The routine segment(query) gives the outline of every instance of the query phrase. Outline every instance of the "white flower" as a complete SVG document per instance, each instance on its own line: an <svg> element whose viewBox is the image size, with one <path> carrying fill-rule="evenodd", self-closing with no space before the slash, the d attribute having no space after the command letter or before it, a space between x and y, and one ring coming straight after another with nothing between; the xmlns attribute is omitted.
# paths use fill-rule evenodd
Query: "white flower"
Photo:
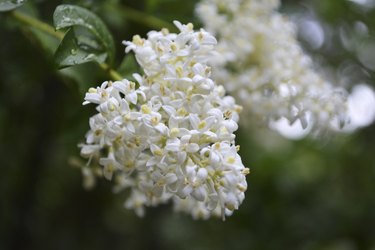
<svg viewBox="0 0 375 250"><path fill-rule="evenodd" d="M232 94L233 94L244 108L249 119L243 119L242 122L255 121L268 122L284 117L292 123L298 120L305 129L309 125L317 130L328 128L332 129L332 122L338 120L341 126L348 124L347 109L347 98L345 92L336 88L332 84L325 80L315 71L311 60L302 50L296 38L296 29L292 22L277 12L280 0L202 0L197 6L196 12L203 23L204 28L218 37L218 53L212 57L212 79L221 84Z"/></svg>
<svg viewBox="0 0 375 250"><path fill-rule="evenodd" d="M233 98L226 96L223 87L218 85L210 78L211 68L206 64L212 56L216 39L204 30L194 32L192 24L174 23L180 30L179 34L170 33L166 30L149 32L147 40L135 35L132 41L125 42L127 52L133 51L145 75L134 74L135 83L127 80L103 83L101 87L90 89L86 95L84 104L91 103L97 105L97 114L90 118L90 129L86 137L86 143L81 146L81 155L89 159L88 165L99 164L106 179L115 179L115 192L125 189L131 189L131 194L124 206L133 209L140 216L144 216L144 206L155 206L172 200L177 209L184 200L189 200L189 210L180 209L191 214L195 218L202 217L207 218L214 214L229 215L242 203L247 185L245 175L250 171L243 166L234 141L240 107L236 105ZM89 173L86 169L84 173L90 177ZM197 216L203 212L205 216Z"/></svg>

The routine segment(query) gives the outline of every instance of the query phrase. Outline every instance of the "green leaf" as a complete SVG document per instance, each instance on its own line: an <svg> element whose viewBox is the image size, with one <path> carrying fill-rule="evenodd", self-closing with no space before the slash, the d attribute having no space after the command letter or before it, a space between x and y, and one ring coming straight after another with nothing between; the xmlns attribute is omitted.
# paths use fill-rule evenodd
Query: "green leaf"
<svg viewBox="0 0 375 250"><path fill-rule="evenodd" d="M53 37L46 33L35 28L32 28L32 27L28 30L30 31L30 35L34 37L33 38L43 50L45 53L45 55L51 59L53 58L53 55L57 48L59 44L59 40L55 37Z"/></svg>
<svg viewBox="0 0 375 250"><path fill-rule="evenodd" d="M19 7L25 3L27 1L23 0L0 0L0 12L13 10L14 9Z"/></svg>
<svg viewBox="0 0 375 250"><path fill-rule="evenodd" d="M159 3L159 0L147 0L146 3L146 10L150 13L154 12L156 9Z"/></svg>
<svg viewBox="0 0 375 250"><path fill-rule="evenodd" d="M60 68L92 61L96 61L102 63L107 60L109 64L113 61L115 50L114 41L109 31L106 26L98 16L88 10L81 7L70 5L61 5L56 8L53 16L55 28L58 30L67 28L71 28L65 36L56 53L56 58Z"/></svg>
<svg viewBox="0 0 375 250"><path fill-rule="evenodd" d="M77 90L79 95L79 99L82 99L89 88L97 86L98 79L105 79L105 73L100 70L99 71L97 66L93 64L81 64L73 67L66 68L59 70L59 74L63 76L63 80L70 86Z"/></svg>
<svg viewBox="0 0 375 250"><path fill-rule="evenodd" d="M133 54L127 54L124 58L120 65L117 69L117 72L121 75L125 77L123 78L131 79L133 74L136 73L140 73L140 70L135 58Z"/></svg>
<svg viewBox="0 0 375 250"><path fill-rule="evenodd" d="M58 64L58 68L63 68L71 66L85 63L95 61L99 63L103 63L107 56L106 52L101 49L100 45L89 39L89 37L79 35L82 31L81 29L72 27L66 34L63 40L55 53L55 60Z"/></svg>
<svg viewBox="0 0 375 250"><path fill-rule="evenodd" d="M44 52L46 57L48 57L48 60L52 61L54 53L58 47L61 41L56 37L40 29L33 26L23 25L21 27L25 34L31 41L36 43ZM22 12L17 11L20 15L28 17L32 19L40 19L40 9L37 8L33 2L29 2L22 7Z"/></svg>

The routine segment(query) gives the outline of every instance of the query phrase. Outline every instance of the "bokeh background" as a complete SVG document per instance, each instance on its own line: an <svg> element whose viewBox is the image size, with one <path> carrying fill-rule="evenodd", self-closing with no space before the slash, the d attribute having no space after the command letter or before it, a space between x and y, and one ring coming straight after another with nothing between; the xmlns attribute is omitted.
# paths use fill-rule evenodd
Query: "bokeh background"
<svg viewBox="0 0 375 250"><path fill-rule="evenodd" d="M351 133L328 134L323 137L289 140L266 128L252 126L238 131L237 136L243 163L253 171L248 177L249 186L245 200L238 211L224 222L219 219L195 221L188 216L174 213L169 205L147 209L146 218L138 218L134 213L122 207L127 193L113 195L110 182L101 179L92 191L83 190L80 170L73 166L79 158L78 143L83 141L88 125L88 119L94 112L93 108L81 105L87 87L99 85L106 77L94 63L58 71L54 63L52 52L58 44L53 39L16 22L9 14L0 12L0 231L0 249L175 249L265 249L348 250L375 249L375 125L368 126ZM299 38L306 51L312 55L328 77L349 90L356 84L375 85L375 2L371 0L316 0L294 1L284 1L281 10L297 23L300 29ZM161 25L150 16L169 22L176 19L182 22L193 22L199 28L199 21L194 15L194 6L197 1L167 0L120 1L116 0L103 1L85 0L77 1L35 0L20 9L51 24L54 9L61 3L73 3L90 9L102 18L112 32L117 46L116 64L122 67L118 70L125 75L138 68L130 61L121 64L124 55L121 40L130 39L135 34L145 35L148 31Z"/></svg>

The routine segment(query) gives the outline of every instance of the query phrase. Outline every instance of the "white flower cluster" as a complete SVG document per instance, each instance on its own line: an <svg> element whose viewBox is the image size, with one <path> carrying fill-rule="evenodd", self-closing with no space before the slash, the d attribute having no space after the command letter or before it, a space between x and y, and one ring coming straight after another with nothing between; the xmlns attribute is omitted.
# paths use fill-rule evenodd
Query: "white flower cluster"
<svg viewBox="0 0 375 250"><path fill-rule="evenodd" d="M144 71L144 75L134 74L135 82L124 80L112 82L105 82L99 87L90 89L86 95L84 104L91 103L96 104L98 113L90 118L90 129L86 137L86 143L81 146L81 155L89 159L87 166L83 168L83 174L86 178L86 185L92 186L95 174L102 175L110 181L114 175L117 191L129 188L131 193L125 204L126 208L134 209L139 216L144 216L144 206L154 206L171 200L176 210L190 213L195 218L208 218L212 215L222 216L229 215L242 203L247 185L245 175L249 173L249 169L244 167L237 152L239 148L234 142L240 106L236 105L233 98L225 95L224 88L215 84L210 77L210 68L206 64L216 42L215 38L203 30L195 32L192 24L183 25L176 20L175 24L180 30L179 34L170 33L165 29L159 32L150 31L147 40L135 35L133 41L123 42L127 47L125 52L134 51L137 60ZM98 164L95 171L95 161Z"/></svg>
<svg viewBox="0 0 375 250"><path fill-rule="evenodd" d="M252 115L252 120L269 122L284 117L292 123L299 120L304 128L308 126L318 129L337 128L338 124L342 127L348 122L347 113L347 99L345 91L335 88L314 71L312 61L302 50L296 38L296 29L292 22L276 11L279 5L279 0L202 0L197 6L196 12L202 21L204 28L218 37L218 55L212 58L213 79L224 86L228 92L236 97L238 102L243 105L245 113Z"/></svg>

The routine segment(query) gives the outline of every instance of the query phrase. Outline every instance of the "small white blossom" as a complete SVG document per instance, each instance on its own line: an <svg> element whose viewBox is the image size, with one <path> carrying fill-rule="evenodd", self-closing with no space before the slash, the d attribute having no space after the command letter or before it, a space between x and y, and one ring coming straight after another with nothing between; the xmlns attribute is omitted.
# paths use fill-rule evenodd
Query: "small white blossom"
<svg viewBox="0 0 375 250"><path fill-rule="evenodd" d="M138 62L143 70L144 75L134 74L135 82L126 80L104 83L96 89L91 88L86 95L84 104L92 103L96 105L98 113L90 118L90 129L86 136L86 143L81 146L81 155L89 159L88 166L98 164L104 177L115 182L115 192L131 188L131 194L125 203L125 207L132 209L140 216L144 215L146 206L155 206L172 200L176 209L189 213L195 218L207 218L213 215L230 215L242 203L247 185L245 176L250 171L243 166L234 141L240 107L236 105L233 98L226 96L223 87L216 85L210 76L212 70L207 64L212 55L216 39L204 30L194 32L192 23L185 25L175 22L180 31L177 35L166 30L149 32L147 40L135 35L132 41L125 41L126 52L133 51ZM84 174L89 178L86 182L88 186L92 185L92 175L85 166ZM182 205L187 202L189 209Z"/></svg>

